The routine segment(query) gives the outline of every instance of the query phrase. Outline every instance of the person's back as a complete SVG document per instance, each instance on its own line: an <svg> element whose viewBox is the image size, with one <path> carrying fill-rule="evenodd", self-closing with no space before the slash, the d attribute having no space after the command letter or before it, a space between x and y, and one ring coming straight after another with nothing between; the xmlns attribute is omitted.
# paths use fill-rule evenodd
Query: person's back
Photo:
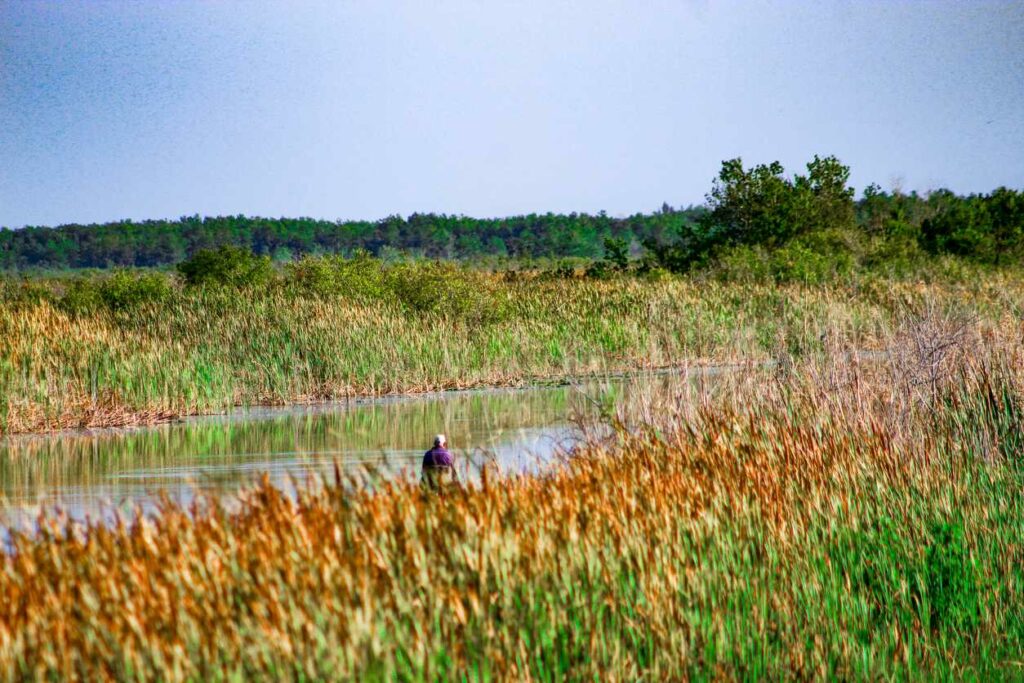
<svg viewBox="0 0 1024 683"><path fill-rule="evenodd" d="M424 454L422 466L422 483L434 490L455 479L454 460L451 454L446 447L446 438L442 433L435 437L433 447Z"/></svg>

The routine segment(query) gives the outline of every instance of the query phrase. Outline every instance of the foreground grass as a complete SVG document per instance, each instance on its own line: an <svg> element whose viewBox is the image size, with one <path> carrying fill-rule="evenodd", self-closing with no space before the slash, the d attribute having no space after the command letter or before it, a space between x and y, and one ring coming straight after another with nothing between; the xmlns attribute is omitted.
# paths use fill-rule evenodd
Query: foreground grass
<svg viewBox="0 0 1024 683"><path fill-rule="evenodd" d="M71 427L110 426L152 422L179 415L212 412L243 404L273 404L432 390L520 384L539 379L674 365L821 353L824 339L841 339L853 349L879 348L906 309L927 300L942 308L957 307L991 324L1017 315L1024 278L1006 275L942 285L867 278L820 288L715 282L672 278L656 281L627 277L609 281L527 278L509 282L497 275L427 266L409 272L386 291L367 275L356 273L355 286L330 280L331 290L306 284L300 269L288 285L249 290L172 288L157 301L125 301L122 289L113 288L109 306L91 303L89 288L72 288L63 296L27 296L15 285L0 290L0 434Z"/></svg>
<svg viewBox="0 0 1024 683"><path fill-rule="evenodd" d="M1021 349L1012 332L975 330L947 345L938 329L931 352L865 367L837 353L772 375L741 374L712 394L697 389L673 402L623 413L612 436L592 436L564 463L539 478L486 478L477 486L437 498L401 482L369 492L340 483L293 502L266 484L252 491L241 511L184 511L170 504L158 518L70 534L55 520L34 538L17 537L0 573L0 676L9 677L220 679L233 678L652 680L691 678L1019 678L1024 634L1024 508L1021 497ZM928 325L917 325L889 341L908 349Z"/></svg>

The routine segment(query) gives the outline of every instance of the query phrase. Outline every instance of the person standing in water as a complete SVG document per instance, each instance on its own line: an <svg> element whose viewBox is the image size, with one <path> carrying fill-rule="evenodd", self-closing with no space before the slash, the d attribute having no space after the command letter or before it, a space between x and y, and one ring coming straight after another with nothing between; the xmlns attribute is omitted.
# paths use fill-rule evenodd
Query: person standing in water
<svg viewBox="0 0 1024 683"><path fill-rule="evenodd" d="M422 483L433 490L437 490L443 485L457 480L453 456L447 449L447 442L444 434L438 434L434 439L433 447L424 454L422 469Z"/></svg>

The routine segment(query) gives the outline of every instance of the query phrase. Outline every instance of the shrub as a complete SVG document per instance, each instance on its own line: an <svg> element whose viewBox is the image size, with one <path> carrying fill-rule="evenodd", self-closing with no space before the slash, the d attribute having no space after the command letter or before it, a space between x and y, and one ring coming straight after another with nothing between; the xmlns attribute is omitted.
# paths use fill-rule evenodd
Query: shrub
<svg viewBox="0 0 1024 683"><path fill-rule="evenodd" d="M567 259L560 259L554 266L546 269L542 272L542 276L546 279L575 279L578 274L577 269L579 264L577 260Z"/></svg>
<svg viewBox="0 0 1024 683"><path fill-rule="evenodd" d="M309 256L285 265L285 281L289 287L302 293L320 296L330 296L338 294L338 270L335 257L317 257Z"/></svg>
<svg viewBox="0 0 1024 683"><path fill-rule="evenodd" d="M772 250L761 246L740 245L722 249L717 252L712 272L721 281L751 284L774 283L800 283L810 285L821 284L837 277L851 273L856 268L855 246L850 244L841 234L821 231L788 242Z"/></svg>
<svg viewBox="0 0 1024 683"><path fill-rule="evenodd" d="M774 280L779 283L797 282L810 285L822 283L842 270L846 270L845 265L834 256L812 249L800 242L792 242L772 253L770 267Z"/></svg>
<svg viewBox="0 0 1024 683"><path fill-rule="evenodd" d="M618 271L623 272L628 269L629 261L629 244L626 239L618 238L605 238L604 243L605 256L604 260L609 266Z"/></svg>
<svg viewBox="0 0 1024 683"><path fill-rule="evenodd" d="M271 280L273 273L270 258L266 256L257 256L248 250L233 246L225 245L213 250L199 250L189 259L178 265L177 269L188 285L202 285L211 284L241 287L254 287L267 284Z"/></svg>
<svg viewBox="0 0 1024 683"><path fill-rule="evenodd" d="M106 306L113 310L120 310L147 303L163 301L167 297L170 291L170 285L166 276L158 272L151 272L135 273L128 271L117 271L110 277L99 283L98 292L99 297Z"/></svg>
<svg viewBox="0 0 1024 683"><path fill-rule="evenodd" d="M786 178L781 164L777 161L745 169L740 158L725 161L708 197L708 209L697 225L683 224L673 242L659 244L657 240L648 239L643 242L658 266L677 272L684 272L706 263L722 250L741 245L764 247L771 250L787 245L797 238L828 229L846 232L855 229L853 189L848 187L849 169L832 156L823 158L816 156L807 166L808 174Z"/></svg>
<svg viewBox="0 0 1024 683"><path fill-rule="evenodd" d="M611 277L615 271L609 262L604 260L600 260L594 262L587 267L585 271L585 275L587 278L598 279L607 279Z"/></svg>
<svg viewBox="0 0 1024 683"><path fill-rule="evenodd" d="M100 294L99 284L96 280L83 277L80 277L70 281L59 301L60 308L75 315L84 315L94 312L102 306L103 300Z"/></svg>
<svg viewBox="0 0 1024 683"><path fill-rule="evenodd" d="M495 319L501 312L492 295L492 287L484 273L460 267L448 262L407 261L389 266L366 252L359 252L351 259L333 256L307 257L286 267L286 283L297 291L320 296L348 298L363 303L394 301L415 313L433 313L466 319L472 322Z"/></svg>
<svg viewBox="0 0 1024 683"><path fill-rule="evenodd" d="M604 243L604 258L590 264L585 271L586 277L597 279L607 279L613 275L627 272L629 268L629 243L623 238L605 238Z"/></svg>
<svg viewBox="0 0 1024 683"><path fill-rule="evenodd" d="M747 284L766 283L772 281L772 273L769 263L768 253L761 247L742 245L721 250L716 263L712 270L715 277L721 281Z"/></svg>
<svg viewBox="0 0 1024 683"><path fill-rule="evenodd" d="M350 259L334 256L307 257L286 266L286 279L289 285L303 292L320 296L334 296L351 298L364 303L372 301L393 300L395 296L388 282L388 269L381 260L375 258L367 252L360 250Z"/></svg>
<svg viewBox="0 0 1024 683"><path fill-rule="evenodd" d="M171 292L171 286L167 276L157 272L136 272L120 270L105 278L78 277L70 281L58 302L60 307L66 311L75 314L90 314L102 308L116 311L128 309L142 304L164 301Z"/></svg>
<svg viewBox="0 0 1024 683"><path fill-rule="evenodd" d="M668 270L657 266L648 266L638 271L639 276L651 282L661 282L669 279L672 277L672 273Z"/></svg>
<svg viewBox="0 0 1024 683"><path fill-rule="evenodd" d="M902 218L886 218L878 238L874 239L864 260L865 265L881 271L896 275L908 274L919 268L927 256L920 246L920 230Z"/></svg>
<svg viewBox="0 0 1024 683"><path fill-rule="evenodd" d="M493 320L500 316L502 309L495 300L483 274L465 270L446 262L408 263L394 267L390 274L391 287L398 300L411 310L423 313L431 312L454 317L461 317L473 322Z"/></svg>
<svg viewBox="0 0 1024 683"><path fill-rule="evenodd" d="M350 259L338 261L337 276L337 285L341 294L364 302L372 301L393 300L395 296L389 284L389 268L380 260L373 257L368 251L360 250Z"/></svg>

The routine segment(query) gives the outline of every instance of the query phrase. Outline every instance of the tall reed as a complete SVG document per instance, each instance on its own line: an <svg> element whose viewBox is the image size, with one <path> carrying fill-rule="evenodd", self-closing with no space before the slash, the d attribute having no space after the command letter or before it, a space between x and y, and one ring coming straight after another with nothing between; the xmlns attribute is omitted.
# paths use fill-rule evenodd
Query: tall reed
<svg viewBox="0 0 1024 683"><path fill-rule="evenodd" d="M144 298L120 280L117 287L67 285L63 280L41 285L0 287L0 433L155 422L179 415L219 411L237 404L274 404L468 387L521 384L536 380L700 362L761 359L822 353L825 340L840 339L855 349L881 348L880 340L893 329L903 307L928 299L943 307L967 307L984 321L993 323L1018 314L1023 282L1010 276L983 282L927 284L868 279L816 289L739 284L672 278L655 282L631 277L602 281L529 277L513 279L450 268L438 272L409 270L388 289L360 270L324 292L299 277L258 290L162 287L142 278Z"/></svg>
<svg viewBox="0 0 1024 683"><path fill-rule="evenodd" d="M220 679L325 678L373 680L792 678L1011 678L1019 676L1024 634L1024 514L1021 461L1022 349L1012 329L987 331L973 322L968 335L953 345L932 385L906 380L929 369L924 360L862 362L836 345L819 356L776 368L744 371L716 387L695 387L674 400L621 410L610 433L597 430L562 463L538 477L484 477L479 485L436 497L400 480L365 491L344 481L292 500L265 483L248 493L241 510L183 509L169 502L156 518L75 531L46 518L38 535L16 537L0 572L0 672L5 677ZM912 336L919 321L906 320L895 333Z"/></svg>

